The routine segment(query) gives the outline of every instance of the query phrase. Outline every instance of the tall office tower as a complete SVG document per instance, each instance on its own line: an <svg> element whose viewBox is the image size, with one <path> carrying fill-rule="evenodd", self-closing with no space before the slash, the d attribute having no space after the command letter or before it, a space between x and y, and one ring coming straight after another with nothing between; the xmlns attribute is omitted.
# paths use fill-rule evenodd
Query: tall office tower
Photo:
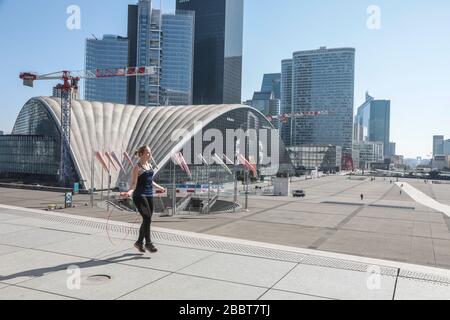
<svg viewBox="0 0 450 320"><path fill-rule="evenodd" d="M292 71L293 59L286 59L286 60L282 60L281 65L282 72L281 75L281 102L280 109L281 114L292 114ZM281 136L286 146L293 146L291 137L292 135L291 129L292 129L291 123L292 122L289 121L281 123Z"/></svg>
<svg viewBox="0 0 450 320"><path fill-rule="evenodd" d="M322 111L328 111L319 116L291 117L290 145L317 144L329 144L342 147L342 154L351 156L353 131L354 70L355 60L355 49L349 48L329 49L323 47L317 50L294 52L292 62L292 113L304 113L315 114Z"/></svg>
<svg viewBox="0 0 450 320"><path fill-rule="evenodd" d="M281 79L281 73L275 74L265 74L262 81L261 91L255 91L252 100L250 100L248 104L258 110L266 116L271 117L278 117L280 114L280 109L281 103L280 99L281 95L280 91ZM280 121L277 119L273 119L272 123L276 128L280 129Z"/></svg>
<svg viewBox="0 0 450 320"><path fill-rule="evenodd" d="M390 147L390 100L376 100L367 93L366 94L366 100L359 108L355 120L355 141L372 142L382 142L384 145L383 149L385 156L391 156Z"/></svg>
<svg viewBox="0 0 450 320"><path fill-rule="evenodd" d="M433 156L438 155L444 155L444 136L440 135L436 136L433 136Z"/></svg>
<svg viewBox="0 0 450 320"><path fill-rule="evenodd" d="M443 144L443 149L445 150L443 150L445 155L450 155L450 140L445 140Z"/></svg>
<svg viewBox="0 0 450 320"><path fill-rule="evenodd" d="M138 5L129 5L128 10L128 37L130 42L128 62L128 66L132 67L141 66L154 66L157 71L154 75L139 77L132 77L129 79L128 86L127 100L128 104L133 104L145 106L159 106L161 102L160 87L162 47L161 11L152 9L152 0L139 0Z"/></svg>
<svg viewBox="0 0 450 320"><path fill-rule="evenodd" d="M390 142L389 145L390 145L389 150L389 156L393 156L397 155L396 152L396 143L392 142Z"/></svg>
<svg viewBox="0 0 450 320"><path fill-rule="evenodd" d="M274 98L277 99L281 99L281 73L274 73L270 74L266 74L264 75L262 84L261 88L261 92L273 92L274 94Z"/></svg>
<svg viewBox="0 0 450 320"><path fill-rule="evenodd" d="M162 14L162 32L163 36L162 49L163 54L162 63L161 85L162 105L191 105L193 100L192 94L193 90L193 72L195 13L191 11L183 11L179 10L174 14Z"/></svg>
<svg viewBox="0 0 450 320"><path fill-rule="evenodd" d="M128 64L128 39L115 35L104 35L102 39L87 39L85 51L85 69L89 70L115 68L125 68ZM124 77L115 77L117 78L97 79L85 79L85 100L93 101L108 102L123 104L127 102L127 79ZM54 90L54 95L58 94Z"/></svg>
<svg viewBox="0 0 450 320"><path fill-rule="evenodd" d="M243 36L243 0L176 0L176 10L189 10L195 12L195 28L193 104L241 104L242 68Z"/></svg>

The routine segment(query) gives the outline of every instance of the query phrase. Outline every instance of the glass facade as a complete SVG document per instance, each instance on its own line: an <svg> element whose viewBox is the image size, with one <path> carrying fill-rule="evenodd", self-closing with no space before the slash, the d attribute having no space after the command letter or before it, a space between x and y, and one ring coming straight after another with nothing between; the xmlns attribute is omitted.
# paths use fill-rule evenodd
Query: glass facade
<svg viewBox="0 0 450 320"><path fill-rule="evenodd" d="M57 177L59 168L60 146L53 138L48 136L16 135L5 135L0 137L0 176L10 178L25 178L29 179L40 176L45 176L49 179L57 180Z"/></svg>
<svg viewBox="0 0 450 320"><path fill-rule="evenodd" d="M288 151L293 164L296 169L313 170L317 168L322 171L330 171L337 172L341 170L342 148L338 146L324 145L300 145L302 146L289 147Z"/></svg>
<svg viewBox="0 0 450 320"><path fill-rule="evenodd" d="M355 120L354 141L378 142L382 142L384 155L388 156L390 153L390 101L386 100L376 100L367 93L365 103L359 107Z"/></svg>
<svg viewBox="0 0 450 320"><path fill-rule="evenodd" d="M11 136L5 136L1 146L16 147L18 151L9 156L2 151L3 166L9 168L10 173L21 174L27 174L37 176L42 176L44 180L51 176L57 175L59 170L61 146L60 132L53 116L38 98L33 98L26 103L19 114L12 131ZM69 183L79 181L79 177L74 165L73 159L71 158L69 178ZM11 161L18 164L12 163L5 165ZM31 148L28 150L24 149Z"/></svg>
<svg viewBox="0 0 450 320"><path fill-rule="evenodd" d="M275 98L274 93L269 91L270 92L255 92L252 99L248 105L256 109L266 116L278 116L280 113L280 100ZM272 123L278 130L280 127L280 121L277 119L273 119Z"/></svg>
<svg viewBox="0 0 450 320"><path fill-rule="evenodd" d="M372 163L384 163L384 157L383 150L384 146L382 142L354 142L353 145L353 155L352 155L355 167L361 169L369 169Z"/></svg>
<svg viewBox="0 0 450 320"><path fill-rule="evenodd" d="M155 67L157 72L155 74L141 77L131 77L128 81L127 103L152 107L161 105L161 74L162 44L161 11L152 9L152 0L139 0L137 5L129 5L128 10L128 34L130 45L128 55L128 66L132 67L141 66L151 66Z"/></svg>
<svg viewBox="0 0 450 320"><path fill-rule="evenodd" d="M390 142L389 145L390 146L389 149L389 154L388 156L392 157L397 155L396 148L396 143L392 142Z"/></svg>
<svg viewBox="0 0 450 320"><path fill-rule="evenodd" d="M444 136L438 135L440 136L434 136L433 139L433 155L444 155Z"/></svg>
<svg viewBox="0 0 450 320"><path fill-rule="evenodd" d="M195 16L194 12L186 11L177 11L177 14L164 14L162 17L162 32L163 36L162 45L163 51L162 66L161 85L163 105L192 105L193 78L194 40L194 26Z"/></svg>
<svg viewBox="0 0 450 320"><path fill-rule="evenodd" d="M105 35L102 40L92 39L86 39L85 66L86 70L90 70L114 68L125 68L128 64L128 39L119 36L111 35ZM96 79L85 79L85 100L92 101L108 102L122 104L127 104L127 79L124 77L112 77L114 78Z"/></svg>
<svg viewBox="0 0 450 320"><path fill-rule="evenodd" d="M293 63L292 59L287 59L282 61L281 66L282 71L281 78L281 99L280 108L281 114L292 114L292 63ZM281 135L284 142L287 146L292 146L291 134L292 125L291 120L287 122L281 123Z"/></svg>
<svg viewBox="0 0 450 320"><path fill-rule="evenodd" d="M276 73L272 74L265 74L263 78L262 86L261 87L261 92L273 92L274 94L274 98L277 99L281 99L281 73Z"/></svg>
<svg viewBox="0 0 450 320"><path fill-rule="evenodd" d="M194 71L193 104L241 104L242 68L243 26L243 0L176 0L176 10L189 10L195 12Z"/></svg>
<svg viewBox="0 0 450 320"><path fill-rule="evenodd" d="M353 133L354 70L355 60L355 48L329 49L324 47L317 50L294 52L292 62L292 95L291 108L289 108L289 103L284 103L285 109L290 109L295 113L327 111L327 115L297 118L291 118L290 146L306 144L330 144L342 147L345 154L351 153ZM282 72L286 72L287 62L283 62ZM282 88L282 95L290 92ZM290 99L282 96L282 101ZM282 77L282 83L288 75ZM288 81L284 82L289 85Z"/></svg>
<svg viewBox="0 0 450 320"><path fill-rule="evenodd" d="M443 144L444 154L446 155L450 155L450 140L445 140Z"/></svg>

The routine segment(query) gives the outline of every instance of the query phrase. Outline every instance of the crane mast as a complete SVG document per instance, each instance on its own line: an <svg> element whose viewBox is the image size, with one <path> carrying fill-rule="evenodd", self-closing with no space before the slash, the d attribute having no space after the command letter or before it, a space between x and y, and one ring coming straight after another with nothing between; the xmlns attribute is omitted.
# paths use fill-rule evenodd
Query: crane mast
<svg viewBox="0 0 450 320"><path fill-rule="evenodd" d="M156 73L155 67L131 67L127 68L119 68L73 71L64 71L43 75L27 72L21 73L19 77L22 79L25 86L33 87L36 80L62 80L62 84L60 84L56 87L61 91L61 117L60 121L61 127L61 154L59 174L59 178L61 186L67 186L71 178L70 166L71 158L70 153L71 131L72 92L78 91L78 84L81 79L93 79L119 77L133 77L151 75Z"/></svg>

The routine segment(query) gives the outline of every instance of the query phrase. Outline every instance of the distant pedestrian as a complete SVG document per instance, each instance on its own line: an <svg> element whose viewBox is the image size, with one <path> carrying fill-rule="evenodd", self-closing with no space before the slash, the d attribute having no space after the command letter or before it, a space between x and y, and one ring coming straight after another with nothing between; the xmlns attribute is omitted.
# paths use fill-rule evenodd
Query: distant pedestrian
<svg viewBox="0 0 450 320"><path fill-rule="evenodd" d="M364 199L364 195L362 194L359 196L361 197L361 201L365 200Z"/></svg>

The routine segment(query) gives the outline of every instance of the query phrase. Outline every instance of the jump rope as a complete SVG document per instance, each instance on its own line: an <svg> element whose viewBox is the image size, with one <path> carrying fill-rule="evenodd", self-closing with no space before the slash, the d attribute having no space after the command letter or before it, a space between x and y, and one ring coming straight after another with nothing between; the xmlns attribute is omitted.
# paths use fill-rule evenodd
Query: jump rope
<svg viewBox="0 0 450 320"><path fill-rule="evenodd" d="M140 218L140 215L138 211L137 207L136 207L134 212L137 216L132 225L130 228L127 228L127 232L125 236L121 241L119 245L126 241L131 232L134 228ZM112 207L114 207L112 211L108 214L106 229L108 238L110 242L113 246L119 246L113 242L109 232L109 224L112 215L115 210L115 206ZM151 212L152 211L146 197L143 197L145 201L147 212ZM122 199L120 200L131 200L132 198L122 193L121 195ZM158 166L155 161L153 157L151 157L151 159L155 165L155 169L159 170Z"/></svg>

